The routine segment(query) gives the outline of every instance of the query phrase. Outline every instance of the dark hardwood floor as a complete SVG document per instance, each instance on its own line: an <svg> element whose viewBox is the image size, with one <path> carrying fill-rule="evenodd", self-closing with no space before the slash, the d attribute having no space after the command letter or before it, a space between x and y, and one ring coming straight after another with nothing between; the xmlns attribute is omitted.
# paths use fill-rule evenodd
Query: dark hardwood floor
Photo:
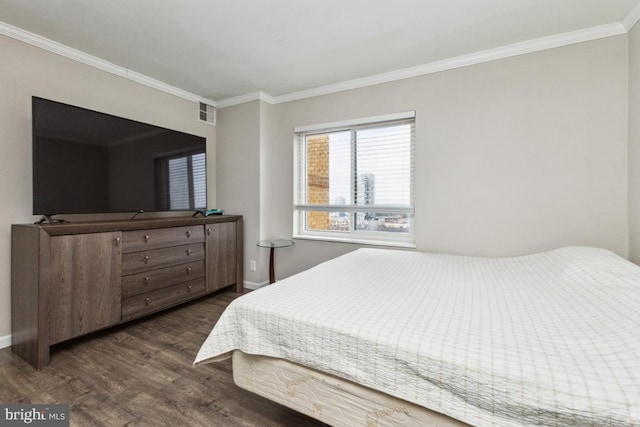
<svg viewBox="0 0 640 427"><path fill-rule="evenodd" d="M7 348L0 350L0 403L66 403L70 405L70 425L75 426L299 426L322 426L323 424L239 388L233 383L230 360L196 367L192 366L195 354L224 309L238 294L231 291L223 291L206 298L133 322L52 347L51 364L38 372Z"/></svg>

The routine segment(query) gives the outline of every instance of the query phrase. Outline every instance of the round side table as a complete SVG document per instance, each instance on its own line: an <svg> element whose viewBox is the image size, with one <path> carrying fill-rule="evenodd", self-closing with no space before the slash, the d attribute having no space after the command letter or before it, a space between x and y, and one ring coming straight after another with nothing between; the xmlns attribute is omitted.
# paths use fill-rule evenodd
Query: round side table
<svg viewBox="0 0 640 427"><path fill-rule="evenodd" d="M275 281L274 262L274 252L276 248L288 247L294 245L294 241L287 239L279 239L275 240L265 240L257 242L257 246L265 248L270 248L270 263L269 270L270 280L270 284L273 284L276 280Z"/></svg>

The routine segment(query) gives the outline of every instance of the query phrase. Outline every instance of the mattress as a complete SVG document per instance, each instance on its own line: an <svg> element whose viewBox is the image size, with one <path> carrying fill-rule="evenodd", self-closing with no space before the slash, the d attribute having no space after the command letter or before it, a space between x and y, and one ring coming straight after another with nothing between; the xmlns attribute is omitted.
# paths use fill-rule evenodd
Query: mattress
<svg viewBox="0 0 640 427"><path fill-rule="evenodd" d="M334 426L342 425L376 427L394 427L398 426L409 427L464 427L468 425L422 407L356 384L349 381L284 360L257 355L250 355L237 351L233 351L233 381L240 387Z"/></svg>
<svg viewBox="0 0 640 427"><path fill-rule="evenodd" d="M287 360L371 388L476 426L582 426L591 425L624 426L640 425L640 268L604 249L572 247L527 256L508 258L485 258L378 249L360 249L237 299L228 306L197 354L195 364L228 358L233 350Z"/></svg>

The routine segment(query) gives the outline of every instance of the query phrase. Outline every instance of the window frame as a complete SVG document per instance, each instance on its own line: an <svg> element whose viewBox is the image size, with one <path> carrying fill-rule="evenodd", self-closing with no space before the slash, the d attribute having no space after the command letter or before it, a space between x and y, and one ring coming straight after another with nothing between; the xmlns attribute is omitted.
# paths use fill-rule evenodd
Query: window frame
<svg viewBox="0 0 640 427"><path fill-rule="evenodd" d="M414 235L415 225L415 204L414 199L415 177L415 111L409 111L400 113L315 125L298 127L294 128L294 222L293 238L302 239L412 248L416 248ZM359 205L356 200L357 194L356 183L358 179L355 174L353 157L356 153L357 142L354 136L358 131L385 127L407 123L411 125L410 138L410 161L409 206L375 204L371 205ZM299 199L303 196L307 183L307 170L306 137L314 135L347 131L351 132L351 149L350 153L352 168L350 172L352 205L321 204L309 204ZM358 213L367 213L369 212L388 214L405 214L408 218L408 233L397 233L382 231L356 230L356 220ZM306 227L306 212L346 212L353 217L348 231L326 230L313 230Z"/></svg>

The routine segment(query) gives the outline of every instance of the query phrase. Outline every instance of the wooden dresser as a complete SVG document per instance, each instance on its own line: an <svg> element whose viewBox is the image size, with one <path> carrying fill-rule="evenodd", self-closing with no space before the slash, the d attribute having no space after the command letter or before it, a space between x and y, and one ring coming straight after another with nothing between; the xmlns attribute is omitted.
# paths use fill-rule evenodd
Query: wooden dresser
<svg viewBox="0 0 640 427"><path fill-rule="evenodd" d="M48 225L12 225L12 350L37 369L49 364L49 346L95 331L122 323L231 286L239 293L243 290L243 272L242 216L225 215L205 218L182 217L123 221L103 221Z"/></svg>

